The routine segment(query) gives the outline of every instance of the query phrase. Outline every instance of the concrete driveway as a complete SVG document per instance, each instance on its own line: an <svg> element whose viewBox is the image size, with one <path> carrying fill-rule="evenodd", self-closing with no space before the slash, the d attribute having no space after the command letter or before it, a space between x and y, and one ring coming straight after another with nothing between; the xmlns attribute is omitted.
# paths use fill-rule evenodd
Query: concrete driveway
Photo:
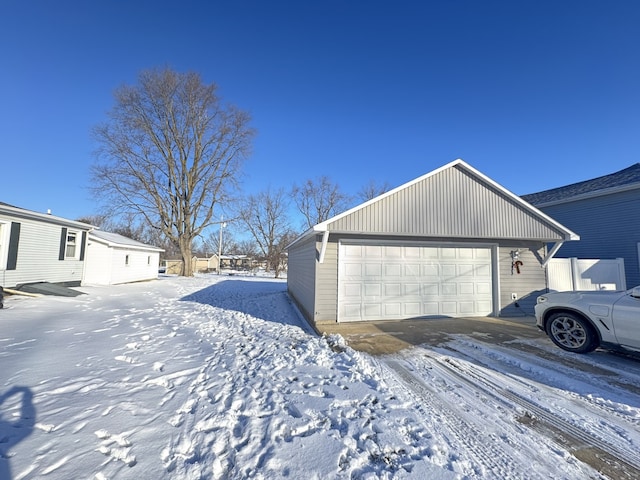
<svg viewBox="0 0 640 480"><path fill-rule="evenodd" d="M498 344L518 339L537 339L546 338L544 333L535 326L535 316L523 317L495 318L488 317L421 319L413 320L338 323L318 325L317 329L320 333L335 334L341 334L352 348L375 355L381 355L395 353L405 348L425 344L433 346L437 346L445 343L451 339L452 335L460 334L479 337L485 342Z"/></svg>

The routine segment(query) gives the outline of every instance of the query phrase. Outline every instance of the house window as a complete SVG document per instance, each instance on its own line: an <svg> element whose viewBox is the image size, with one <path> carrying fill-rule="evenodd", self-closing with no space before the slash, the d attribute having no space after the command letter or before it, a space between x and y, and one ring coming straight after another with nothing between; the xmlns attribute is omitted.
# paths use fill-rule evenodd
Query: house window
<svg viewBox="0 0 640 480"><path fill-rule="evenodd" d="M128 267L129 263L129 256L128 253L125 257L125 265L127 265Z"/></svg>
<svg viewBox="0 0 640 480"><path fill-rule="evenodd" d="M66 248L65 253L65 258L76 258L77 246L77 232L67 232Z"/></svg>
<svg viewBox="0 0 640 480"><path fill-rule="evenodd" d="M150 267L151 263L151 258L149 255L147 258L147 265L149 265Z"/></svg>

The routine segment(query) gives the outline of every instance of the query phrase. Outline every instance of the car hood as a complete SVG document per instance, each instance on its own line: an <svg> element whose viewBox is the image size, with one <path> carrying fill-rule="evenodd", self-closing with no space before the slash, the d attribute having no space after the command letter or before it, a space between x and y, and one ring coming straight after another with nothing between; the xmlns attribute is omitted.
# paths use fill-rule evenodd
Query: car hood
<svg viewBox="0 0 640 480"><path fill-rule="evenodd" d="M580 291L560 292L556 292L540 295L547 298L547 302L556 303L573 303L582 300L589 302L606 303L612 304L618 299L626 294L626 291L598 290L600 291Z"/></svg>

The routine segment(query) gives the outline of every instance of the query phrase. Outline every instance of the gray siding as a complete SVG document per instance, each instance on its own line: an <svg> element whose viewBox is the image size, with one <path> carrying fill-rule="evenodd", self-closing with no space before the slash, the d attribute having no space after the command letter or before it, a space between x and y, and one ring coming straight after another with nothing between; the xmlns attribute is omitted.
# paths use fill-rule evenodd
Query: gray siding
<svg viewBox="0 0 640 480"><path fill-rule="evenodd" d="M544 212L575 232L581 237L580 241L565 243L554 256L564 258L570 257L602 259L625 258L626 283L629 288L640 284L640 271L637 245L640 241L640 193L637 189L614 194L549 206L541 208Z"/></svg>
<svg viewBox="0 0 640 480"><path fill-rule="evenodd" d="M290 295L296 303L307 320L313 323L315 317L314 313L316 280L315 279L315 271L317 260L316 241L315 236L295 245L288 250L288 265L287 280L288 290Z"/></svg>
<svg viewBox="0 0 640 480"><path fill-rule="evenodd" d="M338 243L337 238L330 236L327 246L323 263L317 265L316 307L315 316L316 323L336 322L337 318L338 300ZM319 241L317 247L319 252L322 244Z"/></svg>
<svg viewBox="0 0 640 480"><path fill-rule="evenodd" d="M537 297L547 291L546 272L542 265L545 253L544 245L540 243L512 242L514 243L504 242L499 245L498 262L500 289L500 316L533 316ZM516 269L512 267L511 251L519 250L519 259L522 263L519 275ZM517 299L512 301L512 293L517 294Z"/></svg>
<svg viewBox="0 0 640 480"><path fill-rule="evenodd" d="M78 259L71 259L59 260L60 243L62 226L54 224L50 224L22 218L17 219L5 217L0 219L7 222L14 221L21 223L16 270L6 270L4 264L0 266L0 285L10 288L23 283L46 281L53 283L64 283L72 285L80 285L82 281L84 262ZM69 228L69 230L78 232L77 243L77 249L79 253L81 247L82 231Z"/></svg>
<svg viewBox="0 0 640 480"><path fill-rule="evenodd" d="M493 238L534 239L549 241L563 238L563 233L554 226L531 213L527 208L492 185L473 175L459 165L436 173L352 212L329 223L328 230L340 232L361 232L383 234L475 238L489 239Z"/></svg>

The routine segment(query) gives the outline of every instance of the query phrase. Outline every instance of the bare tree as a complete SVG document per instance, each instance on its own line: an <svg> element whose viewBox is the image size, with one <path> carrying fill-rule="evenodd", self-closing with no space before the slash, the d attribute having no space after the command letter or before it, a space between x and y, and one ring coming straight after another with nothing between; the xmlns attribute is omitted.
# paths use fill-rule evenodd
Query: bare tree
<svg viewBox="0 0 640 480"><path fill-rule="evenodd" d="M333 183L327 176L322 176L315 180L308 179L302 186L293 185L292 196L297 207L304 216L306 221L306 226L309 228L334 216L347 208L351 199L348 195L342 193L338 185Z"/></svg>
<svg viewBox="0 0 640 480"><path fill-rule="evenodd" d="M363 201L367 201L377 197L378 196L383 194L391 189L390 185L386 181L382 184L377 184L374 180L370 180L367 184L363 186L359 192L357 193L357 197Z"/></svg>
<svg viewBox="0 0 640 480"><path fill-rule="evenodd" d="M250 195L243 203L240 213L240 219L255 240L260 251L267 261L269 271L273 270L276 278L278 278L283 267L283 257L286 246L293 240L294 235L290 227L287 215L289 199L283 188L273 192L269 189L255 195Z"/></svg>
<svg viewBox="0 0 640 480"><path fill-rule="evenodd" d="M121 86L115 93L115 105L109 113L109 120L93 129L99 147L96 162L93 167L93 191L117 213L128 212L144 218L149 224L159 229L169 241L177 246L183 259L183 276L193 275L190 259L194 241L205 228L213 224L214 208L228 203L244 160L249 152L254 132L249 126L250 115L232 106L223 104L216 92L216 84L204 84L197 73L180 74L169 69L144 71L140 74L138 86Z"/></svg>

